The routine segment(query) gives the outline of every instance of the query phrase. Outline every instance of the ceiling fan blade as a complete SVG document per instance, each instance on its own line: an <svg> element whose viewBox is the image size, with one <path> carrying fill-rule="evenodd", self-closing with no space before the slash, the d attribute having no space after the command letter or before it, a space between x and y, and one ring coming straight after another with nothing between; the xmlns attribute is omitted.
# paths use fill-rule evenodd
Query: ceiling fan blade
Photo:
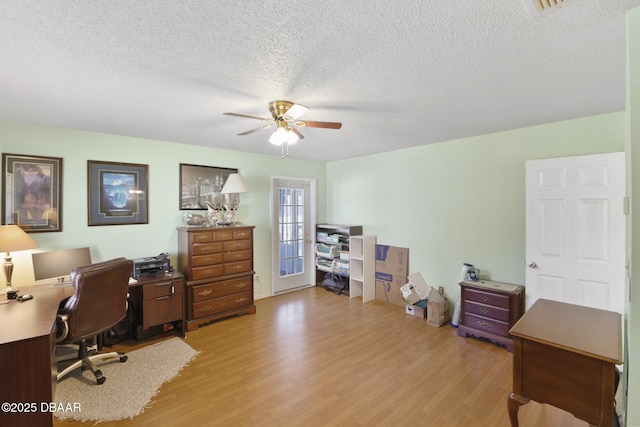
<svg viewBox="0 0 640 427"><path fill-rule="evenodd" d="M270 128L274 125L272 124L267 124L253 129L237 134L240 136L248 135L259 131L268 128Z"/></svg>
<svg viewBox="0 0 640 427"><path fill-rule="evenodd" d="M293 127L289 129L291 129L291 131L292 131L297 135L299 139L304 139L304 137L302 133L298 131L295 127Z"/></svg>
<svg viewBox="0 0 640 427"><path fill-rule="evenodd" d="M269 122L273 122L273 119L247 115L237 113L233 113L227 112L222 114L236 117L245 118L246 118L264 121Z"/></svg>
<svg viewBox="0 0 640 427"><path fill-rule="evenodd" d="M336 122L313 121L303 120L305 121L299 121L295 124L299 126L298 122L299 123L303 123L303 126L308 127L324 128L333 129L339 129L342 127L342 123Z"/></svg>

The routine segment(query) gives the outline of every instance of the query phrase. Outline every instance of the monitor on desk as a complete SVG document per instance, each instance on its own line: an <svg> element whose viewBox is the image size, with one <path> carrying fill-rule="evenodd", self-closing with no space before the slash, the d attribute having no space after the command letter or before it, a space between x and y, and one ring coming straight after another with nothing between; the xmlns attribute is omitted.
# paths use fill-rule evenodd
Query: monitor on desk
<svg viewBox="0 0 640 427"><path fill-rule="evenodd" d="M89 247L80 247L82 248L65 249L36 253L32 253L32 261L35 281L41 283L46 280L55 281L62 283L70 281L70 272L77 267L88 265L92 263Z"/></svg>

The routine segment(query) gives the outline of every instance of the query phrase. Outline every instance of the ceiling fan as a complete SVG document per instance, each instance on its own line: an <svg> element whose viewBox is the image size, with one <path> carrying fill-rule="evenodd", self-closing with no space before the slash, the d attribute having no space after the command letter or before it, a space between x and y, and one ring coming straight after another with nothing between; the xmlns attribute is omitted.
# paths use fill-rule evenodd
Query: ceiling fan
<svg viewBox="0 0 640 427"><path fill-rule="evenodd" d="M261 126L238 134L240 136L248 135L264 129L275 128L275 130L269 139L271 143L282 147L282 158L286 154L288 157L288 146L295 143L299 140L305 138L297 128L304 127L311 127L333 129L341 129L342 123L336 122L298 120L298 118L309 111L308 107L285 100L276 100L269 103L269 109L273 118L266 118L236 113L227 112L222 114L237 117L258 120L266 123Z"/></svg>

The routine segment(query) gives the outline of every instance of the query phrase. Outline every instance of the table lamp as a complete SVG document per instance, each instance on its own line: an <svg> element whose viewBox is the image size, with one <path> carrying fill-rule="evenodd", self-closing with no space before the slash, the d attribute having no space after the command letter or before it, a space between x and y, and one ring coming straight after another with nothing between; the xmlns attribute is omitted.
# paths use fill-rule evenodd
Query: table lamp
<svg viewBox="0 0 640 427"><path fill-rule="evenodd" d="M239 193L248 192L248 188L243 178L237 173L231 173L228 177L220 193L225 195L225 200L224 207L226 211L224 220L231 224L235 223L235 215L239 205Z"/></svg>
<svg viewBox="0 0 640 427"><path fill-rule="evenodd" d="M38 248L38 244L25 232L18 225L2 225L0 228L0 252L6 252L4 259L5 261L3 265L5 277L7 282L5 291L8 299L15 299L17 295L17 290L12 289L11 285L11 281L13 270L12 258L10 252L12 252Z"/></svg>

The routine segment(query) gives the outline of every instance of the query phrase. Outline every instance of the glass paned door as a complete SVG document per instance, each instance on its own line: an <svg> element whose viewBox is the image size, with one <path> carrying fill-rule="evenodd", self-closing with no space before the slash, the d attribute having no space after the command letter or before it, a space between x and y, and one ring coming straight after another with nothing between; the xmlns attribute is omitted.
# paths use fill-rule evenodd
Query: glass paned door
<svg viewBox="0 0 640 427"><path fill-rule="evenodd" d="M278 188L279 206L279 274L281 278L292 275L304 273L304 189L280 187Z"/></svg>
<svg viewBox="0 0 640 427"><path fill-rule="evenodd" d="M286 178L272 178L272 198L273 202L272 221L272 238L273 242L272 261L272 280L274 294L309 286L313 283L314 266L312 232L314 218L312 214L315 208L315 200L314 181L308 179Z"/></svg>

